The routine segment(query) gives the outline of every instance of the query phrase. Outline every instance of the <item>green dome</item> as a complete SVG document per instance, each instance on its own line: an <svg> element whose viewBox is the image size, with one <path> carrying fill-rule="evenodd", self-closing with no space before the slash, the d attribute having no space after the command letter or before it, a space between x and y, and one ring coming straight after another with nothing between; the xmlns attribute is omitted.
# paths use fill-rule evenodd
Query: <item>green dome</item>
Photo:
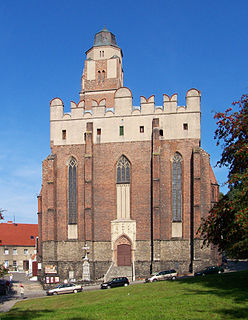
<svg viewBox="0 0 248 320"><path fill-rule="evenodd" d="M109 31L105 26L100 32L96 33L94 42L93 47L100 46L112 46L117 47L119 48L116 42L115 35Z"/></svg>

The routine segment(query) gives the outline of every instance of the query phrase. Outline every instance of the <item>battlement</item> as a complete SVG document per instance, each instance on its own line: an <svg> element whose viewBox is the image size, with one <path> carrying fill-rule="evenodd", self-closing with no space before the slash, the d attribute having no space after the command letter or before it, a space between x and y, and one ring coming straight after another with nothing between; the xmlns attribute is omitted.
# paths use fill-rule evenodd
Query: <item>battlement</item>
<svg viewBox="0 0 248 320"><path fill-rule="evenodd" d="M89 119L103 117L128 116L134 115L163 114L188 113L189 112L200 112L200 105L201 93L196 89L191 89L187 91L186 98L186 106L178 106L176 93L170 97L166 94L163 95L163 106L155 106L155 96L153 95L148 98L141 96L140 101L140 106L133 106L133 101L132 92L127 87L123 87L116 90L114 97L114 105L110 107L106 107L106 99L102 98L99 102L93 99L91 109L85 109L85 103L82 99L78 104L71 100L71 113L64 113L64 108L63 101L59 98L55 98L50 102L51 112L51 121L56 120L83 119Z"/></svg>
<svg viewBox="0 0 248 320"><path fill-rule="evenodd" d="M164 93L163 98L163 106L155 106L155 97L153 95L148 98L141 96L139 106L133 106L133 99L132 92L127 87L121 87L114 92L113 106L107 106L104 94L98 99L92 99L92 108L86 108L84 100L79 101L79 103L71 102L71 111L65 114L63 102L60 98L54 98L50 103L51 131L51 141L53 145L84 144L84 134L86 131L86 122L93 122L94 131L93 135L95 143L99 142L103 143L116 142L139 141L148 141L151 139L152 127L152 120L159 117L159 127L162 131L161 139L198 139L200 142L200 105L201 93L196 89L191 89L186 92L186 106L179 106L177 102L177 94L174 94L170 97ZM118 133L123 126L124 134Z"/></svg>

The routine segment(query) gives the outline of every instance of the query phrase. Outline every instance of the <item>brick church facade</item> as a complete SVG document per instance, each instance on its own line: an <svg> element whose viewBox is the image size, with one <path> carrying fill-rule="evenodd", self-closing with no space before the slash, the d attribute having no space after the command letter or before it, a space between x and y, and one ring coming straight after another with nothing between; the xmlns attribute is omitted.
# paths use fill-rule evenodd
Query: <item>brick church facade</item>
<svg viewBox="0 0 248 320"><path fill-rule="evenodd" d="M202 241L196 233L202 217L206 217L211 207L218 199L218 185L209 162L209 154L201 148L200 105L201 96L200 91L191 88L186 95L186 106L177 106L177 94L170 96L163 94L163 106L155 106L154 96L147 98L141 97L140 106L133 106L132 91L123 86L122 51L118 46L113 34L105 28L96 34L94 44L87 52L81 83L79 103L71 102L71 113L64 113L62 99L54 98L50 103L50 133L51 153L43 162L43 176L42 187L38 200L39 246L40 276L44 279L51 276L51 272L62 280L70 278L82 279L84 248L87 243L91 279L116 275L126 275L133 279L146 276L152 271L174 268L179 272L188 272L210 264L216 264L218 258L216 249L209 247L202 248Z"/></svg>

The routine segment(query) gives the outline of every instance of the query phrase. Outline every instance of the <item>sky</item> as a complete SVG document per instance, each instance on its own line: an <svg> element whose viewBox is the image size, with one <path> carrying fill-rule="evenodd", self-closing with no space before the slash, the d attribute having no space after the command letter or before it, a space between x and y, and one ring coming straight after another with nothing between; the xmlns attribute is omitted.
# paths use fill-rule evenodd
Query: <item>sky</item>
<svg viewBox="0 0 248 320"><path fill-rule="evenodd" d="M128 0L123 1L37 0L1 0L0 5L0 93L1 97L0 182L0 208L4 209L4 222L10 220L20 223L37 223L37 196L40 192L42 180L42 161L50 154L49 103L54 97L59 97L64 101L65 111L70 111L70 100L78 102L81 79L86 51L93 45L94 35L105 26L116 36L117 43L123 50L124 85L132 90L135 105L140 105L140 95L147 97L155 94L155 105L162 105L162 98L164 93L171 95L178 92L178 105L185 105L186 91L191 88L198 88L202 93L201 104L201 145L210 155L210 160L222 192L226 193L227 187L223 185L227 178L227 169L215 167L221 155L221 146L217 147L214 138L216 122L213 118L215 112L223 111L243 94L248 92L248 57L248 27L247 20L248 0L189 1L177 0L132 1Z"/></svg>

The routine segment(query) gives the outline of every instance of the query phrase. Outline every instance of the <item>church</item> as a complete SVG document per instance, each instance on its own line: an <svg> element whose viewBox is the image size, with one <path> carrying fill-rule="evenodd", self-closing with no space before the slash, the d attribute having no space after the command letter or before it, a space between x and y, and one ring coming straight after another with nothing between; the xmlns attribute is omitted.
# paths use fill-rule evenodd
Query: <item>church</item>
<svg viewBox="0 0 248 320"><path fill-rule="evenodd" d="M86 53L78 103L71 101L71 112L65 114L63 102L60 98L54 98L50 103L50 140L51 152L42 164L42 186L38 201L39 243L38 247L39 273L41 280L47 283L62 281L66 279L84 280L108 279L114 276L126 276L131 280L145 277L152 272L169 269L174 269L180 273L192 272L205 266L217 263L218 255L216 248L202 246L202 241L197 233L202 218L207 216L210 209L218 199L219 187L211 167L208 153L201 148L201 92L194 88L187 91L185 106L178 106L177 101L177 94L169 95L163 93L163 105L157 106L153 95L149 97L140 96L140 106L134 106L132 91L123 84L122 50L118 45L114 34L105 28L95 35L94 44Z"/></svg>

